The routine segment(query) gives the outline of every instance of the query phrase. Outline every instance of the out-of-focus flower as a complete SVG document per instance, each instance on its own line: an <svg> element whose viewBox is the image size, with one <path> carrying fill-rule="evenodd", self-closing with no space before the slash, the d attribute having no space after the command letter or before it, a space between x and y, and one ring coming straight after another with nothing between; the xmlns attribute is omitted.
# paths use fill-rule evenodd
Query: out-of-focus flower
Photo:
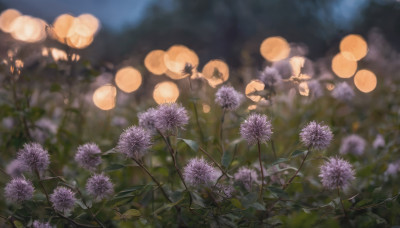
<svg viewBox="0 0 400 228"><path fill-rule="evenodd" d="M379 134L378 134L375 139L373 143L373 148L376 149L381 148L379 147L384 147L385 145L385 141L383 136Z"/></svg>
<svg viewBox="0 0 400 228"><path fill-rule="evenodd" d="M91 171L95 171L96 167L100 165L102 161L101 158L101 151L97 145L98 144L92 143L87 143L83 145L82 145L77 148L77 152L75 155L75 161L82 167Z"/></svg>
<svg viewBox="0 0 400 228"><path fill-rule="evenodd" d="M22 173L26 171L29 169L24 163L17 159L16 159L12 161L7 165L6 169L7 175L8 173L12 178L20 177L24 174Z"/></svg>
<svg viewBox="0 0 400 228"><path fill-rule="evenodd" d="M263 143L270 140L271 137L273 132L272 131L272 126L270 121L268 120L266 115L256 114L252 114L241 124L240 129L240 133L243 139L244 138L250 144L254 144L258 142Z"/></svg>
<svg viewBox="0 0 400 228"><path fill-rule="evenodd" d="M355 94L354 95L354 91L346 82L342 82L338 84L337 84L335 88L332 92L332 96L336 99L343 101L348 101L352 100Z"/></svg>
<svg viewBox="0 0 400 228"><path fill-rule="evenodd" d="M50 223L41 222L37 220L36 219L33 223L33 228L52 228L52 225L51 227Z"/></svg>
<svg viewBox="0 0 400 228"><path fill-rule="evenodd" d="M384 174L387 176L391 175L392 176L398 175L396 174L398 173L400 169L400 164L398 160L397 162L389 163L387 168Z"/></svg>
<svg viewBox="0 0 400 228"><path fill-rule="evenodd" d="M128 125L128 122L126 118L120 116L117 116L113 117L113 118L111 122L112 125L118 127L124 127Z"/></svg>
<svg viewBox="0 0 400 228"><path fill-rule="evenodd" d="M314 98L318 98L322 96L323 94L323 90L321 84L316 80L311 80L307 82L309 90L309 92L310 96Z"/></svg>
<svg viewBox="0 0 400 228"><path fill-rule="evenodd" d="M184 167L183 177L187 185L197 188L204 187L208 187L215 183L220 173L217 169L212 166L205 160L202 158L194 158L190 160L189 160L188 164Z"/></svg>
<svg viewBox="0 0 400 228"><path fill-rule="evenodd" d="M6 199L7 200L13 203L15 203L19 204L23 202L32 198L33 196L34 188L31 182L22 178L16 178L14 179L13 179L6 185L4 195Z"/></svg>
<svg viewBox="0 0 400 228"><path fill-rule="evenodd" d="M73 191L68 188L64 187L57 187L54 191L50 196L50 200L52 203L55 210L66 213L72 210L74 206L76 201L75 194Z"/></svg>
<svg viewBox="0 0 400 228"><path fill-rule="evenodd" d="M90 179L88 179L86 186L87 192L97 200L101 200L110 196L113 194L113 185L109 177L103 174L95 174L97 175L93 175Z"/></svg>
<svg viewBox="0 0 400 228"><path fill-rule="evenodd" d="M119 141L117 145L117 149L122 153L126 155L128 158L139 159L145 155L152 144L151 141L151 137L150 132L140 127L134 126L132 126L124 131L120 136L120 137Z"/></svg>
<svg viewBox="0 0 400 228"><path fill-rule="evenodd" d="M247 168L248 167L242 167L234 174L234 178L235 182L236 182L243 185L247 191L251 191L253 183L259 183L258 176L255 170Z"/></svg>
<svg viewBox="0 0 400 228"><path fill-rule="evenodd" d="M320 168L320 174L319 176L324 187L329 188L327 189L343 188L347 186L351 181L355 179L354 174L355 176L355 173L353 169L351 164L345 160L342 159L337 157L338 158L331 157L330 159L323 164Z"/></svg>
<svg viewBox="0 0 400 228"><path fill-rule="evenodd" d="M267 88L271 88L272 87L283 80L279 72L276 68L267 66L261 73L259 77L260 80L264 83Z"/></svg>
<svg viewBox="0 0 400 228"><path fill-rule="evenodd" d="M353 134L344 138L342 141L340 149L340 153L343 154L351 153L358 156L363 154L366 146L366 141L361 137L357 135Z"/></svg>
<svg viewBox="0 0 400 228"><path fill-rule="evenodd" d="M156 116L156 119L155 124L156 128L164 133L174 133L179 129L184 129L185 125L187 125L189 120L189 118L186 109L180 105L175 103L166 103L158 106L155 116Z"/></svg>
<svg viewBox="0 0 400 228"><path fill-rule="evenodd" d="M138 114L139 124L139 126L143 128L148 130L153 133L156 132L155 121L156 123L157 113L157 109L153 108L149 108L144 112Z"/></svg>
<svg viewBox="0 0 400 228"><path fill-rule="evenodd" d="M42 118L35 122L35 126L34 128L30 130L30 135L31 133L32 138L38 142L43 143L52 135L56 134L58 126L52 120L48 118Z"/></svg>
<svg viewBox="0 0 400 228"><path fill-rule="evenodd" d="M243 99L243 95L230 86L221 86L223 87L219 88L215 95L215 102L220 105L223 109L230 110L236 110L240 105Z"/></svg>
<svg viewBox="0 0 400 228"><path fill-rule="evenodd" d="M30 144L25 144L23 148L19 150L17 159L20 161L32 171L42 171L46 170L50 163L48 150L47 152L40 144L36 143L28 143Z"/></svg>
<svg viewBox="0 0 400 228"><path fill-rule="evenodd" d="M316 150L323 150L327 148L330 144L333 137L333 135L329 127L325 125L320 124L315 121L312 121L306 126L302 129L300 134L300 138L303 144L307 147L309 147Z"/></svg>

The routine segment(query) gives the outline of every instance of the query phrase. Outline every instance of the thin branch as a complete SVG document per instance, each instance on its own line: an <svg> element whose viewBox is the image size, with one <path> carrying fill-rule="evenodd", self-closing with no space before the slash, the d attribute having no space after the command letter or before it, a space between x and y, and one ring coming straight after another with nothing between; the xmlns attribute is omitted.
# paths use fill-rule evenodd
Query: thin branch
<svg viewBox="0 0 400 228"><path fill-rule="evenodd" d="M258 152L260 167L262 180L261 178L261 184L259 196L260 199L263 200L262 194L263 194L264 179L264 175L262 162L261 155L261 150L260 141L258 140L257 142Z"/></svg>
<svg viewBox="0 0 400 228"><path fill-rule="evenodd" d="M208 158L212 160L215 165L220 169L223 174L224 175L228 177L230 176L225 172L225 171L213 157L201 147L199 146L200 151L207 155Z"/></svg>

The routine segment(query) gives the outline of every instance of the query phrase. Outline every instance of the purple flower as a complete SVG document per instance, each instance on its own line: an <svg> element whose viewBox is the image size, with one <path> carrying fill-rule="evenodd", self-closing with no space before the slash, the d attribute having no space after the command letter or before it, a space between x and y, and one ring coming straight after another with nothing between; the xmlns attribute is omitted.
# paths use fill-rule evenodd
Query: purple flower
<svg viewBox="0 0 400 228"><path fill-rule="evenodd" d="M12 178L20 177L24 174L22 173L26 171L29 169L24 163L17 159L16 159L12 161L7 165L6 169L7 175L8 173Z"/></svg>
<svg viewBox="0 0 400 228"><path fill-rule="evenodd" d="M18 160L20 161L32 171L43 171L47 169L50 163L49 158L49 154L40 144L36 143L28 143L30 144L25 144L23 148L18 152Z"/></svg>
<svg viewBox="0 0 400 228"><path fill-rule="evenodd" d="M318 98L322 96L323 94L323 90L320 83L316 80L312 80L307 82L309 90L310 90L310 96L314 98Z"/></svg>
<svg viewBox="0 0 400 228"><path fill-rule="evenodd" d="M366 146L366 141L361 137L355 134L353 134L346 137L342 140L342 143L340 149L340 153L343 154L351 153L359 156L363 154Z"/></svg>
<svg viewBox="0 0 400 228"><path fill-rule="evenodd" d="M267 87L272 87L276 84L280 82L281 82L282 78L279 72L276 68L267 66L261 73L259 77L259 78L266 86Z"/></svg>
<svg viewBox="0 0 400 228"><path fill-rule="evenodd" d="M138 114L139 124L139 126L152 132L152 133L156 132L155 122L157 117L156 116L157 110L154 108L150 108L143 112Z"/></svg>
<svg viewBox="0 0 400 228"><path fill-rule="evenodd" d="M400 168L400 163L399 161L395 161L397 162L389 163L387 168L384 174L387 176L390 175L394 176L397 175L398 172Z"/></svg>
<svg viewBox="0 0 400 228"><path fill-rule="evenodd" d="M33 187L31 182L27 180L20 178L15 178L10 181L6 186L4 195L6 199L7 200L11 202L20 204L24 201L31 199L33 197L34 187Z"/></svg>
<svg viewBox="0 0 400 228"><path fill-rule="evenodd" d="M89 143L82 145L77 148L77 152L75 155L75 161L82 167L91 171L95 171L96 167L100 165L102 161L101 156L101 151L98 146L94 143Z"/></svg>
<svg viewBox="0 0 400 228"><path fill-rule="evenodd" d="M268 120L266 115L256 114L252 114L241 124L240 129L240 133L242 137L243 138L248 141L249 144L254 144L258 142L262 143L270 140L271 137L273 132L272 131L272 126L270 121Z"/></svg>
<svg viewBox="0 0 400 228"><path fill-rule="evenodd" d="M331 141L333 137L333 135L329 127L325 125L320 124L314 121L312 121L306 126L301 130L300 137L303 144L307 147L309 147L316 150L323 150L327 148L330 144Z"/></svg>
<svg viewBox="0 0 400 228"><path fill-rule="evenodd" d="M319 176L324 187L329 188L327 189L343 188L347 186L351 181L355 179L354 174L355 176L355 173L353 169L351 164L345 160L342 159L337 157L336 158L332 157L330 159L323 164L320 168L320 174Z"/></svg>
<svg viewBox="0 0 400 228"><path fill-rule="evenodd" d="M37 220L36 219L33 223L33 228L52 228L52 227L49 223L41 222Z"/></svg>
<svg viewBox="0 0 400 228"><path fill-rule="evenodd" d="M338 84L337 84L335 88L332 92L332 96L337 99L343 101L351 101L354 96L355 95L353 90L346 82L342 82Z"/></svg>
<svg viewBox="0 0 400 228"><path fill-rule="evenodd" d="M183 177L187 185L197 188L205 186L207 187L211 185L216 182L217 179L220 174L221 173L217 170L206 161L202 158L194 158L190 160L189 160L188 164L184 167Z"/></svg>
<svg viewBox="0 0 400 228"><path fill-rule="evenodd" d="M165 133L173 133L177 131L179 129L184 129L185 124L188 124L189 118L186 109L180 105L179 105L175 103L165 103L167 104L162 104L158 106L155 116L156 116L155 125L157 129Z"/></svg>
<svg viewBox="0 0 400 228"><path fill-rule="evenodd" d="M229 86L221 86L223 87L219 88L216 94L215 102L219 104L223 109L230 110L236 110L240 105L242 101L243 95L235 90L233 87Z"/></svg>
<svg viewBox="0 0 400 228"><path fill-rule="evenodd" d="M113 185L111 182L109 177L103 174L97 174L95 175L94 175L87 181L86 186L87 192L97 200L101 200L110 196L113 194Z"/></svg>
<svg viewBox="0 0 400 228"><path fill-rule="evenodd" d="M73 191L68 188L64 187L57 187L54 191L50 196L50 200L52 203L55 210L63 212L68 212L72 210L76 201L75 194Z"/></svg>
<svg viewBox="0 0 400 228"><path fill-rule="evenodd" d="M379 147L384 147L385 145L385 141L383 136L379 134L378 134L375 139L373 143L373 148L376 149L381 148Z"/></svg>
<svg viewBox="0 0 400 228"><path fill-rule="evenodd" d="M250 191L252 189L252 185L255 183L259 183L258 178L258 176L255 170L247 168L248 167L242 167L234 174L234 178L235 182L236 182L243 185L247 191Z"/></svg>
<svg viewBox="0 0 400 228"><path fill-rule="evenodd" d="M119 141L117 145L117 149L122 153L126 155L127 157L135 159L139 159L145 155L152 144L151 141L151 137L150 132L140 127L134 126L132 126L124 131L120 136L120 137Z"/></svg>

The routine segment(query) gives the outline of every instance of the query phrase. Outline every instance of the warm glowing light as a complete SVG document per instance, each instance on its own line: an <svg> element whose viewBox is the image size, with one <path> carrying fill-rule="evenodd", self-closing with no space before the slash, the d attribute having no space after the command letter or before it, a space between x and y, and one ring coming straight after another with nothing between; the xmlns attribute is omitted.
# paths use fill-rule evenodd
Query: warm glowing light
<svg viewBox="0 0 400 228"><path fill-rule="evenodd" d="M3 32L10 33L11 31L11 26L14 20L22 15L21 14L19 11L18 11L14 9L8 9L4 11L3 11L0 16L0 28Z"/></svg>
<svg viewBox="0 0 400 228"><path fill-rule="evenodd" d="M333 57L332 62L332 69L335 74L339 77L344 78L349 78L353 76L357 69L357 62L353 60L350 60L346 58L340 53L337 54L337 55Z"/></svg>
<svg viewBox="0 0 400 228"><path fill-rule="evenodd" d="M290 47L287 41L282 37L277 36L275 37L270 37L264 40L261 45L260 48L260 52L263 57L267 60L273 62L279 61L284 59L288 57L290 52Z"/></svg>
<svg viewBox="0 0 400 228"><path fill-rule="evenodd" d="M93 40L93 37L91 36L87 37L79 35L78 33L74 33L74 34L68 37L67 38L67 43L70 47L78 49L82 49L85 48L91 44Z"/></svg>
<svg viewBox="0 0 400 228"><path fill-rule="evenodd" d="M255 110L257 107L257 105L249 105L248 108L248 110Z"/></svg>
<svg viewBox="0 0 400 228"><path fill-rule="evenodd" d="M202 76L207 79L207 80L210 85L210 86L214 87L228 80L229 76L229 70L228 66L225 62L221 60L216 59L210 61L203 67L202 72Z"/></svg>
<svg viewBox="0 0 400 228"><path fill-rule="evenodd" d="M145 58L144 63L144 64L147 69L147 70L156 75L160 75L164 74L167 70L167 68L165 64L164 63L164 59L165 51L161 50L154 50L150 52L149 52Z"/></svg>
<svg viewBox="0 0 400 228"><path fill-rule="evenodd" d="M204 113L209 113L211 109L211 107L207 104L203 103L202 105L202 109Z"/></svg>
<svg viewBox="0 0 400 228"><path fill-rule="evenodd" d="M99 109L104 110L109 110L114 108L115 107L115 103L117 92L116 87L115 87L111 85L105 85L103 86L102 86L97 89L96 90L93 95L93 101L94 103Z"/></svg>
<svg viewBox="0 0 400 228"><path fill-rule="evenodd" d="M186 77L190 75L188 74L184 74L183 71L185 67L186 64L190 64L195 68L197 67L199 63L199 59L196 53L192 50L182 45L173 45L165 52L164 57L164 62L167 69L172 72L179 76L180 77L175 77L172 79L181 79Z"/></svg>
<svg viewBox="0 0 400 228"><path fill-rule="evenodd" d="M127 93L130 93L137 90L140 86L142 82L142 77L140 72L136 69L132 67L127 67L120 69L116 74L115 79L116 85L123 91Z"/></svg>
<svg viewBox="0 0 400 228"><path fill-rule="evenodd" d="M299 76L301 72L301 70L304 66L305 62L305 58L300 56L295 56L289 59L291 60L289 60L292 70L292 75L295 76Z"/></svg>
<svg viewBox="0 0 400 228"><path fill-rule="evenodd" d="M100 27L100 23L98 19L94 16L90 14L81 14L81 15L77 17L72 26L76 25L80 27L80 31L82 36L94 36L98 31Z"/></svg>
<svg viewBox="0 0 400 228"><path fill-rule="evenodd" d="M259 102L262 98L262 97L258 95L254 95L257 91L261 91L264 90L265 84L261 81L257 79L255 80L253 80L248 83L245 89L245 93L248 98L255 102Z"/></svg>
<svg viewBox="0 0 400 228"><path fill-rule="evenodd" d="M309 88L307 82L302 82L298 85L300 86L298 87L300 95L305 96L309 96Z"/></svg>
<svg viewBox="0 0 400 228"><path fill-rule="evenodd" d="M53 30L56 36L58 37L59 41L64 43L68 33L74 21L75 17L71 15L67 14L63 14L59 16L58 16L53 23Z"/></svg>
<svg viewBox="0 0 400 228"><path fill-rule="evenodd" d="M376 88L377 83L377 79L374 73L368 70L364 69L363 70L359 70L356 74L354 78L354 82L358 90L362 91L360 92L368 93L372 91Z"/></svg>
<svg viewBox="0 0 400 228"><path fill-rule="evenodd" d="M24 15L22 16L17 17L19 18L14 19L10 27L10 31L12 36L14 39L26 42L38 42L44 40L46 37L46 32L45 30L46 24L43 20Z"/></svg>
<svg viewBox="0 0 400 228"><path fill-rule="evenodd" d="M15 67L18 68L23 68L24 64L24 62L22 60L18 59L16 60L15 61Z"/></svg>
<svg viewBox="0 0 400 228"><path fill-rule="evenodd" d="M332 83L326 83L326 88L328 91L332 91L335 87L336 86Z"/></svg>
<svg viewBox="0 0 400 228"><path fill-rule="evenodd" d="M368 50L367 43L360 35L352 34L350 34L343 38L341 42L340 43L340 50L344 57L350 60L357 61L361 59L366 56Z"/></svg>
<svg viewBox="0 0 400 228"><path fill-rule="evenodd" d="M176 84L172 82L168 81L163 81L165 82L158 83L155 87L153 93L153 98L156 102L158 104L175 102L179 96L179 90Z"/></svg>

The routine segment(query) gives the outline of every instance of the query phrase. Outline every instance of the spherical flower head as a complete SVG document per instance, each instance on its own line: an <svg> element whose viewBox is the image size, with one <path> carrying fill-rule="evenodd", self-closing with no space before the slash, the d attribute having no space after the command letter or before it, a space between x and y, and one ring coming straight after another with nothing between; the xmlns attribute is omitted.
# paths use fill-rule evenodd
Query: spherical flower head
<svg viewBox="0 0 400 228"><path fill-rule="evenodd" d="M340 149L340 153L343 154L351 153L359 156L363 154L366 146L366 141L361 137L355 134L353 134L346 137L342 140L342 143Z"/></svg>
<svg viewBox="0 0 400 228"><path fill-rule="evenodd" d="M19 204L23 202L32 198L33 196L34 188L31 182L22 178L15 178L10 181L6 186L4 195L7 200L13 203L15 203Z"/></svg>
<svg viewBox="0 0 400 228"><path fill-rule="evenodd" d="M50 196L50 200L55 210L66 213L72 210L76 201L75 194L73 191L68 188L64 187L57 187L54 191Z"/></svg>
<svg viewBox="0 0 400 228"><path fill-rule="evenodd" d="M383 136L379 134L378 134L375 139L373 143L373 148L376 149L380 148L385 146L385 141Z"/></svg>
<svg viewBox="0 0 400 228"><path fill-rule="evenodd" d="M109 177L103 174L96 174L89 178L86 184L86 188L87 192L97 200L101 200L110 196L114 193L113 189L113 185Z"/></svg>
<svg viewBox="0 0 400 228"><path fill-rule="evenodd" d="M167 104L162 104L158 106L157 110L155 115L156 117L155 125L157 129L164 133L174 133L179 129L184 129L184 126L188 124L189 118L186 109L180 105L175 103L165 103Z"/></svg>
<svg viewBox="0 0 400 228"><path fill-rule="evenodd" d="M33 223L33 228L52 228L52 227L49 223L41 222L37 220L36 219Z"/></svg>
<svg viewBox="0 0 400 228"><path fill-rule="evenodd" d="M270 121L268 120L266 115L256 114L252 114L241 124L240 129L240 133L242 137L243 138L248 141L249 144L254 144L258 142L262 143L270 140L271 137L273 132L272 131L272 126Z"/></svg>
<svg viewBox="0 0 400 228"><path fill-rule="evenodd" d="M351 164L345 160L342 159L337 157L331 157L330 159L323 164L320 168L320 174L319 176L324 187L330 189L343 188L347 186L351 181L355 179L354 174L355 176L355 173L353 169Z"/></svg>
<svg viewBox="0 0 400 228"><path fill-rule="evenodd" d="M255 170L246 167L242 167L234 174L234 178L235 182L236 182L243 185L247 191L250 191L252 189L252 185L255 183L259 183L258 178L258 176Z"/></svg>
<svg viewBox="0 0 400 228"><path fill-rule="evenodd" d="M220 172L210 165L207 161L202 158L194 158L190 160L189 160L188 164L184 167L183 177L187 185L197 188L204 187L208 187L215 183L219 176Z"/></svg>
<svg viewBox="0 0 400 228"><path fill-rule="evenodd" d="M233 87L229 86L221 86L223 87L219 88L216 94L215 102L220 105L223 109L230 110L230 111L235 110L239 107L243 99L243 95L235 90Z"/></svg>
<svg viewBox="0 0 400 228"><path fill-rule="evenodd" d="M259 77L259 78L266 86L267 87L272 87L276 84L282 81L282 78L279 72L276 68L267 66L261 73Z"/></svg>
<svg viewBox="0 0 400 228"><path fill-rule="evenodd" d="M139 126L143 128L148 130L153 133L156 132L155 121L156 123L156 114L157 110L154 108L150 108L144 112L138 114L139 124Z"/></svg>
<svg viewBox="0 0 400 228"><path fill-rule="evenodd" d="M94 143L88 143L78 147L75 156L75 161L82 167L86 169L91 171L95 171L96 167L100 165L102 161L101 156L101 151L99 147Z"/></svg>
<svg viewBox="0 0 400 228"><path fill-rule="evenodd" d="M43 171L47 169L50 163L48 150L47 152L40 144L36 143L28 143L30 144L25 144L23 148L18 152L18 160L20 161L32 171Z"/></svg>
<svg viewBox="0 0 400 228"><path fill-rule="evenodd" d="M327 148L330 144L333 137L333 135L329 127L325 125L320 124L315 121L312 121L306 126L301 130L300 137L303 144L307 147L317 150L323 150Z"/></svg>
<svg viewBox="0 0 400 228"><path fill-rule="evenodd" d="M21 177L22 177L23 173L29 169L24 163L17 159L16 159L12 161L7 165L6 170L7 174L14 178Z"/></svg>
<svg viewBox="0 0 400 228"><path fill-rule="evenodd" d="M332 92L332 96L337 99L343 101L351 101L354 96L355 95L353 90L346 82L342 82L338 84L337 84L335 88Z"/></svg>
<svg viewBox="0 0 400 228"><path fill-rule="evenodd" d="M316 80L312 80L307 82L309 90L310 90L310 96L314 98L318 98L322 96L323 94L323 90L320 83Z"/></svg>
<svg viewBox="0 0 400 228"><path fill-rule="evenodd" d="M141 127L133 126L124 131L120 136L119 143L118 141L117 148L118 150L129 158L138 159L139 159L145 155L152 144L151 141L151 136L149 132Z"/></svg>

